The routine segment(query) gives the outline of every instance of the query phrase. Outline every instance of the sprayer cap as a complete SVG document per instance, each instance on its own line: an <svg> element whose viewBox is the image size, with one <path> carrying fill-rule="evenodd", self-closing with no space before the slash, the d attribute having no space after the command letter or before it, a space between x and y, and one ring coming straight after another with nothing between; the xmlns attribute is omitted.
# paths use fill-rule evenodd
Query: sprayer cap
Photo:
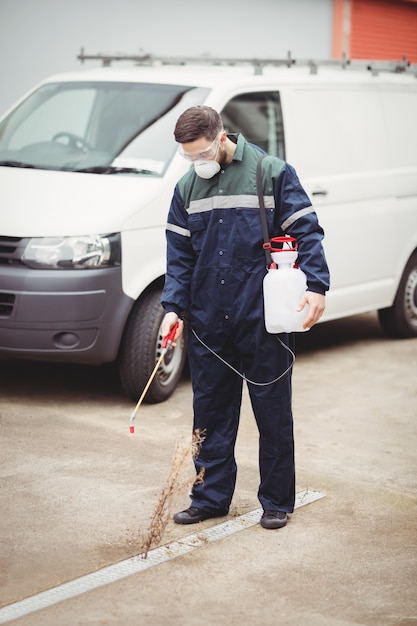
<svg viewBox="0 0 417 626"><path fill-rule="evenodd" d="M271 252L271 256L274 261L279 265L284 264L292 264L296 261L299 253L295 250L281 249L283 250L275 250Z"/></svg>

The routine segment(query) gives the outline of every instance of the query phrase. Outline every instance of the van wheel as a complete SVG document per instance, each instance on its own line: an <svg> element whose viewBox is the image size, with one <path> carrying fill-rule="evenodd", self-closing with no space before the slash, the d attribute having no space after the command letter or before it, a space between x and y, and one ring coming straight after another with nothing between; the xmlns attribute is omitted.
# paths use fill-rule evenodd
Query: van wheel
<svg viewBox="0 0 417 626"><path fill-rule="evenodd" d="M133 400L138 401L155 367L157 361L161 354L162 346L161 324L164 316L164 311L160 303L161 291L152 291L147 294L136 303L130 316L124 335L118 362L119 374L122 387L127 396ZM175 389L181 376L186 358L186 350L184 334L176 342L176 347L167 351L143 401L151 404L161 402L169 398Z"/></svg>
<svg viewBox="0 0 417 626"><path fill-rule="evenodd" d="M387 335L397 338L404 338L417 337L417 251L410 258L406 266L392 307L379 310L378 313L380 324Z"/></svg>

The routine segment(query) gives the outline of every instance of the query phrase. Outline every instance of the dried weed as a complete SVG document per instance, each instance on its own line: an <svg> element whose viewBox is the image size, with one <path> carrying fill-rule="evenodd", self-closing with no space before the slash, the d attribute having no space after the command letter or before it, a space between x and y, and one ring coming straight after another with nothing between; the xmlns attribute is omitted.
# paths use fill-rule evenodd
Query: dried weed
<svg viewBox="0 0 417 626"><path fill-rule="evenodd" d="M160 495L158 502L156 506L148 530L142 534L140 547L143 551L142 558L147 558L148 553L151 548L159 544L170 517L170 507L173 497L186 489L191 489L194 484L202 483L204 476L204 470L203 468L197 476L183 480L181 476L185 467L190 459L198 456L202 444L205 438L205 431L199 430L195 430L192 437L191 446L180 441L177 445L174 453L169 475Z"/></svg>

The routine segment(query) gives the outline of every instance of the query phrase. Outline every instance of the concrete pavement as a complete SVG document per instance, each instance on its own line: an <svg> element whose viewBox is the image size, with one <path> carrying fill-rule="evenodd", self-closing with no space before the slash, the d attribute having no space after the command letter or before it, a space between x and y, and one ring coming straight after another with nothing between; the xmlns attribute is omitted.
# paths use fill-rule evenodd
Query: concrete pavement
<svg viewBox="0 0 417 626"><path fill-rule="evenodd" d="M215 625L330 626L417 624L417 494L417 340L391 340L384 337L373 314L320 325L301 339L294 374L294 406L298 491L315 490L327 496L296 510L285 529L269 532L256 524L214 542L204 541L204 531L222 524L223 519L206 521L197 527L180 527L169 521L161 539L162 546L201 531L200 545L186 554L13 620L1 621L9 605L140 554L140 539L147 529L169 472L176 443L187 441L191 430L191 389L186 375L170 401L157 405L143 405L137 415L135 436L129 434L129 416L133 406L123 395L110 367L101 370L28 363L0 363L1 517L0 622L24 626L127 625L180 626ZM260 507L256 497L258 479L256 428L245 392L236 453L239 468L236 493L228 519L233 520ZM170 500L171 512L189 505L185 488ZM183 466L184 481L193 476L191 459Z"/></svg>

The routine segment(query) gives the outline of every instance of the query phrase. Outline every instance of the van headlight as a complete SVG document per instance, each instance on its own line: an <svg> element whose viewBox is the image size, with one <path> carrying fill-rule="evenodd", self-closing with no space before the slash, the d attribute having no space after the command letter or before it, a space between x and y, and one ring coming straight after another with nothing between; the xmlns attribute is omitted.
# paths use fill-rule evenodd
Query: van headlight
<svg viewBox="0 0 417 626"><path fill-rule="evenodd" d="M33 268L54 269L87 269L114 266L120 264L120 233L106 235L93 235L62 237L53 237L31 238L22 256L22 262Z"/></svg>

